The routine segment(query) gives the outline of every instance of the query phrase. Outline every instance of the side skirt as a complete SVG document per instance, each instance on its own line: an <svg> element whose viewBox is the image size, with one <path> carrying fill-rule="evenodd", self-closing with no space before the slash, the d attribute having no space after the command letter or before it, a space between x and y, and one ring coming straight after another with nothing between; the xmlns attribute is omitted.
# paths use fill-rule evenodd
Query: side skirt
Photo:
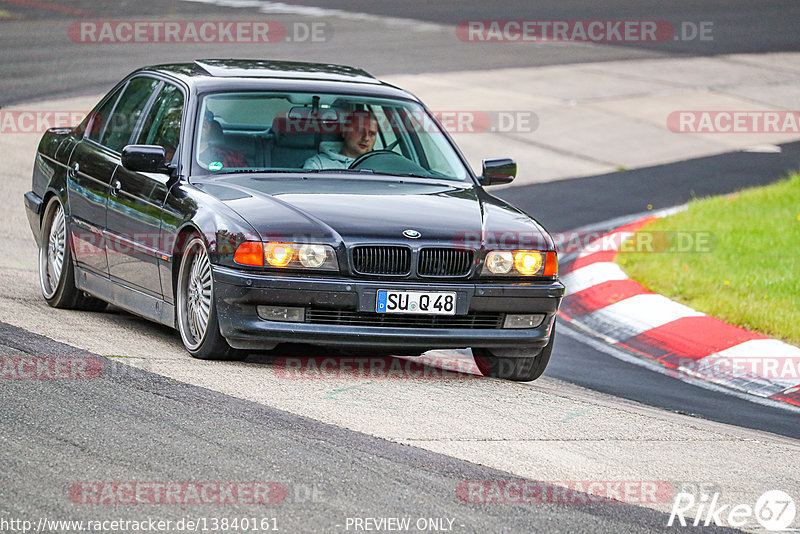
<svg viewBox="0 0 800 534"><path fill-rule="evenodd" d="M172 328L176 328L175 317L175 306L160 299L146 294L118 283L75 265L75 284L79 289L137 315Z"/></svg>

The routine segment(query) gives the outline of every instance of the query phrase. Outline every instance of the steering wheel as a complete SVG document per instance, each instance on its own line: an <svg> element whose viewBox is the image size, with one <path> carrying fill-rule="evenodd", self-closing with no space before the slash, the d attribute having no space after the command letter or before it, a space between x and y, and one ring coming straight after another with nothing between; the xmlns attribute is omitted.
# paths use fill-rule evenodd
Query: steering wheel
<svg viewBox="0 0 800 534"><path fill-rule="evenodd" d="M388 149L381 149L379 150L374 150L366 153L356 159L349 165L348 169L357 169L361 168L363 163L376 158L379 160L387 156L393 156L401 158L405 161L405 157Z"/></svg>

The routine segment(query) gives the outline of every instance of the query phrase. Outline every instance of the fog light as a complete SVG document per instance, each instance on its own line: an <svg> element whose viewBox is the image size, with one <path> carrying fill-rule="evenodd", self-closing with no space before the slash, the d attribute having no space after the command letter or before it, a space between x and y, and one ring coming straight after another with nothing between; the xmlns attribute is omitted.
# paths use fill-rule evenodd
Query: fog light
<svg viewBox="0 0 800 534"><path fill-rule="evenodd" d="M503 324L503 328L510 329L522 329L535 328L541 325L545 317L545 314L507 314Z"/></svg>
<svg viewBox="0 0 800 534"><path fill-rule="evenodd" d="M299 307L260 306L257 306L257 313L260 318L270 321L291 322L304 322L305 318L305 308Z"/></svg>

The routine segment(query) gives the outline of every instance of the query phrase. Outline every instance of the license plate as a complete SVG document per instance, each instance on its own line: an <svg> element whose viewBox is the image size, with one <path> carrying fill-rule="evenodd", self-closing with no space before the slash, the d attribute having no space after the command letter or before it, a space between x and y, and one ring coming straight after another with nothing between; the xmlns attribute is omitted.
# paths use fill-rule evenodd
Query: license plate
<svg viewBox="0 0 800 534"><path fill-rule="evenodd" d="M456 292L397 291L391 290L377 290L376 312L381 313L396 313L442 315L455 315L456 301Z"/></svg>

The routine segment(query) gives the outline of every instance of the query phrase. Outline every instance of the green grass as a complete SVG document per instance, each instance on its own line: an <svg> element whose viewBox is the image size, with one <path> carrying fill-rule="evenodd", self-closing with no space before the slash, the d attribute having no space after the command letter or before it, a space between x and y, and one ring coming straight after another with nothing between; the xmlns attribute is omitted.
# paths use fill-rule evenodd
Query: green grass
<svg viewBox="0 0 800 534"><path fill-rule="evenodd" d="M735 194L691 201L687 211L652 222L640 231L639 242L647 244L652 239L655 251L677 244L677 232L684 238L710 237L710 246L687 252L670 250L660 253L629 251L620 253L616 260L632 278L646 287L703 312L733 324L800 345L800 174L795 174L788 179L769 186L743 190Z"/></svg>

